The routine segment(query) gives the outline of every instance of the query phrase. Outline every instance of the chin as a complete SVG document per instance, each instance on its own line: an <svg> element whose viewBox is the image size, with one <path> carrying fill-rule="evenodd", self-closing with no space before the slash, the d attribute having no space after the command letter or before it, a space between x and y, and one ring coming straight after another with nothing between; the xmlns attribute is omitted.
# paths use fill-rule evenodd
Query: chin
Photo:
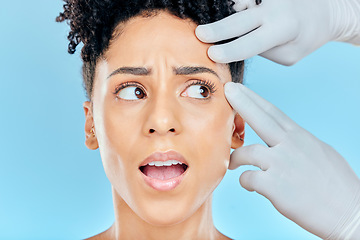
<svg viewBox="0 0 360 240"><path fill-rule="evenodd" d="M197 206L194 206L194 201L184 200L186 201L181 201L181 199L175 199L175 201L168 199L148 201L139 208L139 212L136 214L146 222L154 226L163 227L167 227L175 225L181 223L187 219L197 210Z"/></svg>
<svg viewBox="0 0 360 240"><path fill-rule="evenodd" d="M159 214L156 216L150 216L145 219L142 219L151 225L158 227L170 227L174 225L178 224L186 220L186 217L184 216L174 216L173 214L169 214L165 213L166 214Z"/></svg>

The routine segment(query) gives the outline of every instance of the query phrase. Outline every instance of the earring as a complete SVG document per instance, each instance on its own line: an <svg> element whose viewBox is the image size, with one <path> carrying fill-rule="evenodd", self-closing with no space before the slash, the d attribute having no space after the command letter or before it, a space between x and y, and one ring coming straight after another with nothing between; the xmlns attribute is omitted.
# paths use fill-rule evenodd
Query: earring
<svg viewBox="0 0 360 240"><path fill-rule="evenodd" d="M95 135L94 126L92 126L90 132L91 133L93 137L97 136Z"/></svg>
<svg viewBox="0 0 360 240"><path fill-rule="evenodd" d="M244 141L244 138L241 137L239 133L236 133L237 137L241 140L239 141Z"/></svg>

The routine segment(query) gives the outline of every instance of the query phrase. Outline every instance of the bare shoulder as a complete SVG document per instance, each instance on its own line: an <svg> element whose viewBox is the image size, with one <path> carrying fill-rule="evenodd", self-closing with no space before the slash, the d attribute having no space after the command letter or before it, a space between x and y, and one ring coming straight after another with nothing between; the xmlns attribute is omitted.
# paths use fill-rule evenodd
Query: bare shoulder
<svg viewBox="0 0 360 240"><path fill-rule="evenodd" d="M232 240L232 239L224 235L220 232L218 230L218 234L216 238L218 240Z"/></svg>
<svg viewBox="0 0 360 240"><path fill-rule="evenodd" d="M105 240L110 239L106 237L106 233L105 235L103 231L102 233L100 233L91 237L84 239L85 240Z"/></svg>
<svg viewBox="0 0 360 240"><path fill-rule="evenodd" d="M217 239L219 240L232 240L232 239L224 235L223 235L219 238Z"/></svg>
<svg viewBox="0 0 360 240"><path fill-rule="evenodd" d="M85 240L107 240L112 239L111 232L111 228L112 230L111 226L109 229L105 230L105 231L91 237L84 239Z"/></svg>

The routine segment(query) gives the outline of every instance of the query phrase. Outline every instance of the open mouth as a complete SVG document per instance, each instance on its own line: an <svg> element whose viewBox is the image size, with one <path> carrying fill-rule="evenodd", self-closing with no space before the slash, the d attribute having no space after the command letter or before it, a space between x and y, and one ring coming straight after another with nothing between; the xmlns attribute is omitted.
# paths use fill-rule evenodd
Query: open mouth
<svg viewBox="0 0 360 240"><path fill-rule="evenodd" d="M169 160L165 161L153 161L143 166L140 166L139 169L142 173L148 177L155 179L162 180L168 180L174 178L175 178L181 175L187 170L188 166L184 163L182 163L176 160Z"/></svg>

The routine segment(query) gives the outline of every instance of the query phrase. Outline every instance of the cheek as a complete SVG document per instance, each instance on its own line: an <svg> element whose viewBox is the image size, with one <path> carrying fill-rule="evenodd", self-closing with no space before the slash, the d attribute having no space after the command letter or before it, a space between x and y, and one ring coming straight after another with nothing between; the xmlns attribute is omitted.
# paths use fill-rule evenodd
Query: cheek
<svg viewBox="0 0 360 240"><path fill-rule="evenodd" d="M114 96L110 95L105 98L104 104L100 108L100 118L102 119L99 124L101 128L101 138L99 143L100 147L103 146L107 148L108 150L116 152L119 156L120 154L124 155L131 154L131 150L133 150L128 147L135 145L140 135L141 129L139 128L140 124L139 121L142 117L137 117L141 111L140 112L139 107L135 107L131 105L120 104L115 98Z"/></svg>
<svg viewBox="0 0 360 240"><path fill-rule="evenodd" d="M188 130L192 132L189 136L189 141L195 143L196 147L192 150L193 155L196 160L196 164L199 181L203 181L207 179L209 183L214 184L214 182L219 183L225 174L227 170L229 162L232 136L232 132L234 120L234 115L232 110L225 100L208 108L197 108L197 114L192 116L195 118L189 118L189 122L185 125L192 127Z"/></svg>
<svg viewBox="0 0 360 240"><path fill-rule="evenodd" d="M208 159L205 163L213 166L214 170L219 169L224 175L228 166L231 146L232 132L232 128L234 119L232 111L220 111L215 115L204 125L208 128L203 130L207 132L203 144L204 152L207 152Z"/></svg>
<svg viewBox="0 0 360 240"><path fill-rule="evenodd" d="M232 109L226 101L219 101L215 103L208 106L195 106L193 111L188 111L190 112L190 116L184 126L194 133L191 137L196 137L197 141L201 147L211 149L215 146L223 146L220 148L225 148L227 145L230 149L231 144L232 130L234 122L234 114Z"/></svg>
<svg viewBox="0 0 360 240"><path fill-rule="evenodd" d="M128 192L127 183L131 177L130 175L134 173L128 170L137 170L136 161L132 161L134 153L138 149L134 149L138 144L140 133L139 124L134 116L130 111L132 108L123 109L116 105L116 102L109 101L101 107L100 115L101 120L97 122L99 130L99 139L98 139L101 157L102 159L105 172L110 181L122 195L126 192Z"/></svg>
<svg viewBox="0 0 360 240"><path fill-rule="evenodd" d="M190 198L193 202L193 206L200 206L211 194L222 180L228 168L231 146L232 128L234 119L234 115L230 106L226 102L222 104L217 104L207 108L197 108L197 113L188 118L189 122L185 124L188 132L186 141L192 143L189 154L191 157L192 162L191 166L190 185L188 189Z"/></svg>

